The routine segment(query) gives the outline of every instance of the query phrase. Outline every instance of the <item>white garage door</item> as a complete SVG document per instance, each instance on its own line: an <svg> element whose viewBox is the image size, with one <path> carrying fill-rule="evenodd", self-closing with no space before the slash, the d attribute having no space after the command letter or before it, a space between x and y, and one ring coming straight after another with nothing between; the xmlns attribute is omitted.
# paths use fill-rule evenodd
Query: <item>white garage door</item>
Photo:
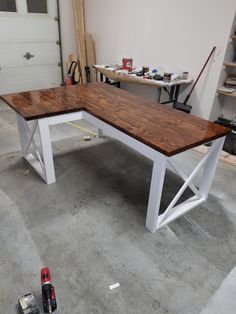
<svg viewBox="0 0 236 314"><path fill-rule="evenodd" d="M55 19L57 16L57 0L0 0L0 94L10 93L12 92L45 88L59 86L61 82L60 61L60 50L57 41L59 40L58 29L58 25Z"/></svg>

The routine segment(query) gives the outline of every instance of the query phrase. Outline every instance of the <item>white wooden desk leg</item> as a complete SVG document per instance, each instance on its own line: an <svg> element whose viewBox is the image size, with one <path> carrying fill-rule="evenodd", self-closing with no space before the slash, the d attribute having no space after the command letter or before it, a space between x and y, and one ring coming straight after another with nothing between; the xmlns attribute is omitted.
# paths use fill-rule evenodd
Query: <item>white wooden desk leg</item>
<svg viewBox="0 0 236 314"><path fill-rule="evenodd" d="M18 130L21 146L22 151L23 155L25 155L25 151L28 144L29 138L28 129L26 127L24 119L18 114L16 114Z"/></svg>
<svg viewBox="0 0 236 314"><path fill-rule="evenodd" d="M153 233L157 230L157 225L161 200L162 193L165 175L166 169L167 158L163 155L160 154L156 160L154 161L152 173L151 183L149 197L148 207L146 219L146 228Z"/></svg>
<svg viewBox="0 0 236 314"><path fill-rule="evenodd" d="M220 153L222 150L225 139L225 137L222 137L212 142L211 149L210 147L210 152L212 153L207 160L202 176L200 185L199 190L202 195L207 199L214 177L217 165L219 159Z"/></svg>
<svg viewBox="0 0 236 314"><path fill-rule="evenodd" d="M43 119L39 119L38 122L39 134L41 143L43 160L45 169L45 175L46 183L49 184L56 182L55 176L54 165L52 150L50 134L49 126L47 117Z"/></svg>

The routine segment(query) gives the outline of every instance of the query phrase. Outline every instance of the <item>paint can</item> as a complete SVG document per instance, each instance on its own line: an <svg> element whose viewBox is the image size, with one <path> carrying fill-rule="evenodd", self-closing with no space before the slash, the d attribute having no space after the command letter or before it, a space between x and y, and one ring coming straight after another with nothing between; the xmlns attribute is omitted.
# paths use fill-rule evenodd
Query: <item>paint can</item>
<svg viewBox="0 0 236 314"><path fill-rule="evenodd" d="M165 72L163 78L163 82L168 83L172 82L171 81L171 77L173 73L169 73Z"/></svg>
<svg viewBox="0 0 236 314"><path fill-rule="evenodd" d="M131 58L123 58L122 63L122 69L125 70L132 71L133 59Z"/></svg>
<svg viewBox="0 0 236 314"><path fill-rule="evenodd" d="M143 76L147 74L149 71L149 67L147 66L142 66L142 70Z"/></svg>

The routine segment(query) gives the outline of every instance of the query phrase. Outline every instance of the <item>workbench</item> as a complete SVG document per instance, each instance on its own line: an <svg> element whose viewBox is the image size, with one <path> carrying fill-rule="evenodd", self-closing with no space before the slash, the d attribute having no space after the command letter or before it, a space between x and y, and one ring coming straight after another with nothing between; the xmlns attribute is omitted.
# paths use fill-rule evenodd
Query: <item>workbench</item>
<svg viewBox="0 0 236 314"><path fill-rule="evenodd" d="M203 119L147 101L128 92L102 83L93 83L81 85L63 87L5 95L1 97L10 107L16 111L17 121L23 156L43 179L48 184L56 182L49 126L64 123L62 122L84 119L90 122L107 135L125 144L153 161L153 165L146 221L147 229L153 232L184 214L191 209L206 201L213 180L218 158L226 136L231 131L226 128ZM171 166L178 175L182 178L184 183L167 208L160 210L160 204L167 165ZM208 152L196 166L190 174L185 173L185 165L176 161L175 155L207 142L213 142ZM181 202L180 198L187 187L192 190L193 196ZM34 138L38 128L41 145L40 150L36 144ZM201 178L197 185L192 182L201 169Z"/></svg>
<svg viewBox="0 0 236 314"><path fill-rule="evenodd" d="M120 87L120 82L135 84L146 86L150 86L158 88L159 94L158 92L157 102L162 104L166 104L173 103L173 107L178 100L181 86L188 85L192 83L192 78L186 79L179 79L174 81L168 82L157 80L151 79L147 79L140 77L135 74L130 74L123 71L117 70L107 67L103 65L96 65L92 66L100 73L100 81L108 83L112 80L117 87ZM161 99L162 89L164 89L168 94L168 100L160 103ZM105 76L105 81L104 79Z"/></svg>

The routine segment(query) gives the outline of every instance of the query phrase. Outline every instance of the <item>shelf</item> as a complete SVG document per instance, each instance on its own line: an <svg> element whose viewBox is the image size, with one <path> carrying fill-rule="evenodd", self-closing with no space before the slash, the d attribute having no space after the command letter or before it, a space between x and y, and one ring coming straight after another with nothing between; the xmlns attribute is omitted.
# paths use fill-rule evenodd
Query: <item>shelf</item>
<svg viewBox="0 0 236 314"><path fill-rule="evenodd" d="M218 94L231 97L236 98L236 92L229 93L220 91L221 90L217 90L217 92Z"/></svg>
<svg viewBox="0 0 236 314"><path fill-rule="evenodd" d="M224 62L224 66L229 67L236 67L236 63L232 62Z"/></svg>
<svg viewBox="0 0 236 314"><path fill-rule="evenodd" d="M232 35L230 38L233 40L236 40L236 35Z"/></svg>

